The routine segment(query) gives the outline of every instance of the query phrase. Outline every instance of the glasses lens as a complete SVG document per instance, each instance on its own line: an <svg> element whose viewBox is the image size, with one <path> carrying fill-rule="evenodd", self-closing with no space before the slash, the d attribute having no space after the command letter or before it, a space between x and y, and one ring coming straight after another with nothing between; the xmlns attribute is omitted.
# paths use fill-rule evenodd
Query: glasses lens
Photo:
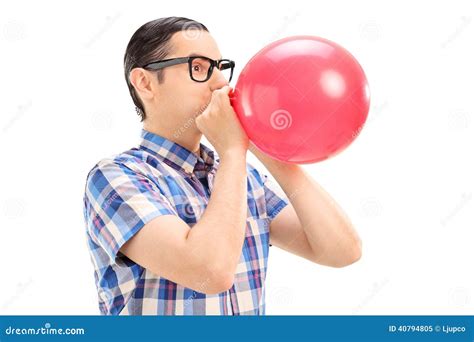
<svg viewBox="0 0 474 342"><path fill-rule="evenodd" d="M220 71L226 79L226 80L230 81L232 74L233 67L233 63L230 61L221 61L219 65L219 69Z"/></svg>
<svg viewBox="0 0 474 342"><path fill-rule="evenodd" d="M194 58L191 63L191 71L193 79L197 81L203 81L207 79L210 67L211 67L211 63L209 60L201 58Z"/></svg>

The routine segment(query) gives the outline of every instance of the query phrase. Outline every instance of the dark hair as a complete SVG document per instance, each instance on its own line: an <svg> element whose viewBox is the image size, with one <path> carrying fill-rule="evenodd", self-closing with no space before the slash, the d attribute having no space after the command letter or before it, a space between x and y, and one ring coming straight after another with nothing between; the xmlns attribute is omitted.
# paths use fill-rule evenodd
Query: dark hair
<svg viewBox="0 0 474 342"><path fill-rule="evenodd" d="M136 107L137 114L141 117L142 122L146 117L146 115L143 104L130 81L130 73L133 68L140 67L157 60L164 59L171 51L170 39L174 33L189 30L200 30L209 31L204 25L194 20L182 17L166 17L151 21L141 26L132 36L127 46L124 57L124 67L125 77L130 94ZM164 82L163 70L157 70L158 83Z"/></svg>

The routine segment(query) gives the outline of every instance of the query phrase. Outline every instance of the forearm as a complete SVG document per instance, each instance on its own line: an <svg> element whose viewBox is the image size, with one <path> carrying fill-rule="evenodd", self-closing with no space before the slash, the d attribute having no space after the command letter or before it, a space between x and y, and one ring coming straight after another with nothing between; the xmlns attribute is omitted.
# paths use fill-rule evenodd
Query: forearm
<svg viewBox="0 0 474 342"><path fill-rule="evenodd" d="M256 155L268 169L287 196L294 208L317 262L324 264L337 265L343 265L352 260L357 259L357 254L360 253L361 241L347 216L330 195L299 165L282 163L269 158L257 151Z"/></svg>
<svg viewBox="0 0 474 342"><path fill-rule="evenodd" d="M240 257L244 238L247 213L247 185L246 162L246 154L238 151L221 155L219 167L216 174L212 193L207 208L198 223L191 229L187 239L191 249L200 254L203 260L209 260L210 266L220 272L230 271L233 273Z"/></svg>

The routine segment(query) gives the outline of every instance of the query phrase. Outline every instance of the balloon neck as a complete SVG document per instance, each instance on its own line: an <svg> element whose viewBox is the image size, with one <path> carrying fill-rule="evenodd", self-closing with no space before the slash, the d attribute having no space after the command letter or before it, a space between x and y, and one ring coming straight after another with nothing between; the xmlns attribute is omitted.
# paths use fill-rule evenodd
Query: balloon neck
<svg viewBox="0 0 474 342"><path fill-rule="evenodd" d="M230 90L229 94L228 94L230 101L231 105L234 106L235 94L233 90Z"/></svg>

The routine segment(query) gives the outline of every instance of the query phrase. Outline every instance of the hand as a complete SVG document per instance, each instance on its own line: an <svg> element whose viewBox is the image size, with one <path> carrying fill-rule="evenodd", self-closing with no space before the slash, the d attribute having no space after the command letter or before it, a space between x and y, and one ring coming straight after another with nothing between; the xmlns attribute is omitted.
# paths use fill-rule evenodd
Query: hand
<svg viewBox="0 0 474 342"><path fill-rule="evenodd" d="M196 119L196 126L204 135L214 147L217 153L222 157L229 152L246 153L248 146L248 138L239 121L237 115L231 106L228 94L231 89L229 86L225 86L220 89L214 91L210 102L206 109Z"/></svg>

